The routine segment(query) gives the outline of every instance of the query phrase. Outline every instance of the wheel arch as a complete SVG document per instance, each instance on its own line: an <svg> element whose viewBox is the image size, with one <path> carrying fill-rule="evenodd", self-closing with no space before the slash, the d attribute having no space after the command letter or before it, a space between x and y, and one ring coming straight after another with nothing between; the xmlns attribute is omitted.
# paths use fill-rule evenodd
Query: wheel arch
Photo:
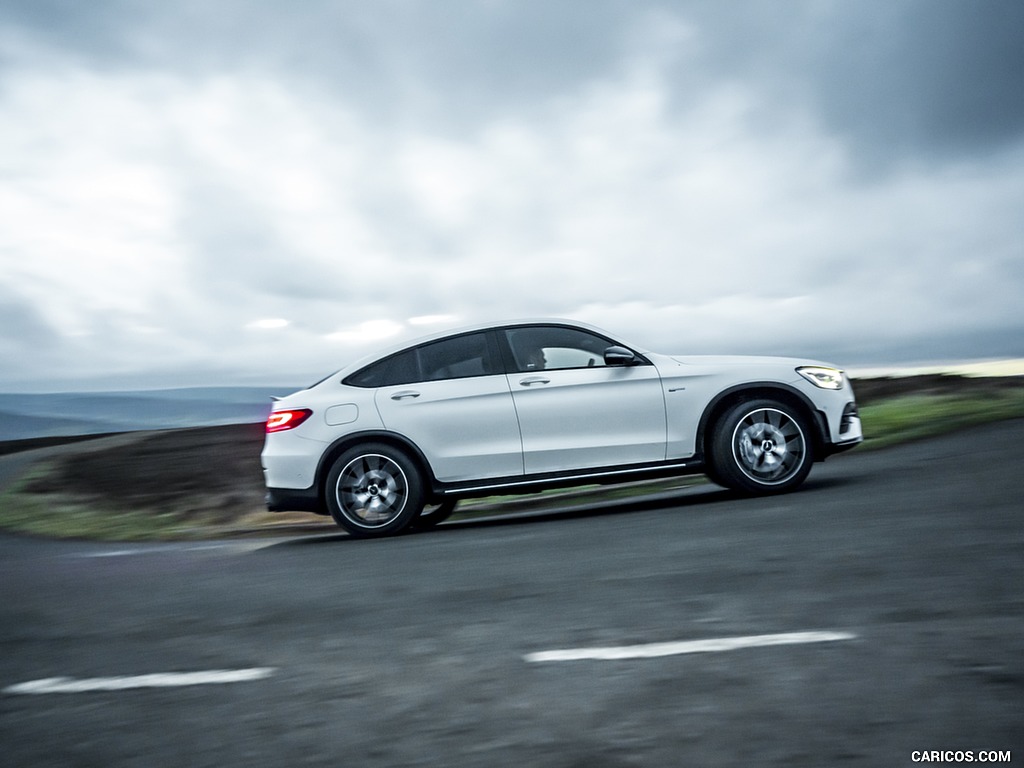
<svg viewBox="0 0 1024 768"><path fill-rule="evenodd" d="M704 457L711 454L709 442L712 438L714 425L735 405L742 402L758 399L771 399L794 408L804 419L809 428L816 462L822 460L826 454L827 438L827 424L824 416L804 393L788 385L776 382L750 382L730 387L717 395L706 407L698 424L696 445Z"/></svg>
<svg viewBox="0 0 1024 768"><path fill-rule="evenodd" d="M317 466L315 484L321 504L326 506L326 482L332 466L339 456L351 448L363 443L375 443L387 445L400 451L410 459L421 473L425 484L426 498L431 499L434 495L436 480L425 456L415 444L404 436L384 430L371 430L350 434L336 440L323 452Z"/></svg>

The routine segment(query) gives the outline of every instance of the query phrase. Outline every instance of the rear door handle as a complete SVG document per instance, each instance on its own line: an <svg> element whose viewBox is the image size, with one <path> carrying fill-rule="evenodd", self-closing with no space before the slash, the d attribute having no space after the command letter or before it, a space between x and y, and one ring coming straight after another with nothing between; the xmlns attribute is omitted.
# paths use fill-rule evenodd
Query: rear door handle
<svg viewBox="0 0 1024 768"><path fill-rule="evenodd" d="M530 386L536 384L546 384L550 383L550 380L546 378L538 376L532 376L520 380L519 384L522 386Z"/></svg>
<svg viewBox="0 0 1024 768"><path fill-rule="evenodd" d="M391 399L397 401L405 399L420 397L420 393L415 391L410 391L405 391L397 392L391 395Z"/></svg>

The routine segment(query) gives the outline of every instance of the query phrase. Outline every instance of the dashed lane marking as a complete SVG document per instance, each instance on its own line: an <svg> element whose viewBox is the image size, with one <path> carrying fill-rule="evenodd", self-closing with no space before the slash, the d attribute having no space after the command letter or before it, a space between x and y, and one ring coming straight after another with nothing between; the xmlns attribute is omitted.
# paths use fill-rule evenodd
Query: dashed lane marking
<svg viewBox="0 0 1024 768"><path fill-rule="evenodd" d="M627 646L586 648L545 651L527 654L524 658L528 662L551 662L589 660L600 660L604 661L651 658L688 654L721 652L752 648L843 641L856 639L856 635L846 632L814 631L675 642L666 642Z"/></svg>
<svg viewBox="0 0 1024 768"><path fill-rule="evenodd" d="M37 680L10 686L2 690L6 694L34 694L79 693L99 691L121 691L142 688L163 688L256 681L270 677L275 672L275 668L266 667L231 670L213 670L189 672L157 673L132 676L77 679L65 677L56 677Z"/></svg>
<svg viewBox="0 0 1024 768"><path fill-rule="evenodd" d="M127 557L152 555L157 554L172 554L217 551L227 550L231 553L247 553L272 546L277 541L273 540L266 541L257 541L233 542L187 545L159 545L133 548L109 549L73 553L65 557L88 559Z"/></svg>

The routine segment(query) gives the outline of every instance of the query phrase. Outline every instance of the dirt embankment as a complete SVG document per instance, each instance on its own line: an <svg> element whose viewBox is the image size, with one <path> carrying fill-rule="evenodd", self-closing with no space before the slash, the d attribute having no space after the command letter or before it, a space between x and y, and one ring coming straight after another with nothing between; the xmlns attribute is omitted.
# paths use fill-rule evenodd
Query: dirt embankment
<svg viewBox="0 0 1024 768"><path fill-rule="evenodd" d="M115 508L145 508L156 514L167 513L184 518L195 517L211 522L227 522L264 508L264 491L260 457L264 434L263 424L244 424L121 435L114 440L83 443L81 450L56 458L49 471L28 484L23 491L35 494L54 494Z"/></svg>
<svg viewBox="0 0 1024 768"><path fill-rule="evenodd" d="M883 400L908 395L959 395L995 393L1021 389L1024 385L1024 377L1019 376L997 377L970 377L955 375L933 374L905 377L883 377L856 379L852 382L858 405L870 405Z"/></svg>

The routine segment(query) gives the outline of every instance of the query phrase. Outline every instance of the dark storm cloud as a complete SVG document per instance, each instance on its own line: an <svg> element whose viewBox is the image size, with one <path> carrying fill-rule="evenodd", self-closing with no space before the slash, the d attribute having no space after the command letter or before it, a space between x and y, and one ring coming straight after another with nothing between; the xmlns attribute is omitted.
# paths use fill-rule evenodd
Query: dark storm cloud
<svg viewBox="0 0 1024 768"><path fill-rule="evenodd" d="M878 166L906 159L935 160L993 153L1024 138L1024 4L1013 0L903 0L899 2L868 0L843 3L792 3L696 4L681 8L711 42L702 49L699 65L705 78L725 80L732 77L753 85L781 110L807 110L854 147L858 161Z"/></svg>
<svg viewBox="0 0 1024 768"><path fill-rule="evenodd" d="M984 154L1020 140L1024 132L1024 4L1011 0L992 0L974 3L944 0L879 4L868 14L831 24L832 40L825 39L817 57L824 67L812 82L826 118L836 130L854 136L862 150L889 155L910 154L931 157Z"/></svg>
<svg viewBox="0 0 1024 768"><path fill-rule="evenodd" d="M134 49L134 35L124 33L138 28L143 22L145 6L135 3L108 0L92 3L82 3L75 0L32 0L28 2L6 2L0 9L0 22L7 30L18 33L33 41L41 42L63 52L86 58L95 66L120 65L135 58ZM0 62L5 66L11 64L14 58L9 50L0 52Z"/></svg>
<svg viewBox="0 0 1024 768"><path fill-rule="evenodd" d="M896 338L886 343L884 355L879 355L877 346L851 344L847 342L833 343L828 346L830 354L861 361L868 360L878 363L911 364L939 361L948 362L967 360L1011 358L1024 358L1024 321L1013 327L987 327L921 335L910 338Z"/></svg>
<svg viewBox="0 0 1024 768"><path fill-rule="evenodd" d="M206 74L243 68L289 76L343 94L362 109L397 122L413 120L455 127L515 112L609 74L620 65L631 30L642 37L673 21L692 29L695 37L677 59L673 75L676 102L686 105L698 87L740 80L764 94L767 107L761 118L770 124L773 111L808 111L852 144L863 161L876 164L909 157L927 159L990 152L1020 140L1024 132L1024 4L1014 0L883 0L843 3L707 2L607 2L569 3L451 0L441 3L404 1L279 3L228 1L211 4L194 0L172 4L114 1L86 3L38 0L10 6L7 20L26 33L99 62Z"/></svg>
<svg viewBox="0 0 1024 768"><path fill-rule="evenodd" d="M315 0L296 6L280 2L225 1L214 4L193 0L169 4L105 1L83 3L43 0L14 6L8 20L31 37L87 58L98 65L167 69L204 76L220 71L263 71L319 84L324 90L340 92L363 109L394 120L423 119L452 124L452 117L486 118L496 109L506 109L598 75L614 61L624 13L630 5L622 3L594 3L583 10L573 5L542 2L477 2L462 0L441 3L392 0L334 2Z"/></svg>

